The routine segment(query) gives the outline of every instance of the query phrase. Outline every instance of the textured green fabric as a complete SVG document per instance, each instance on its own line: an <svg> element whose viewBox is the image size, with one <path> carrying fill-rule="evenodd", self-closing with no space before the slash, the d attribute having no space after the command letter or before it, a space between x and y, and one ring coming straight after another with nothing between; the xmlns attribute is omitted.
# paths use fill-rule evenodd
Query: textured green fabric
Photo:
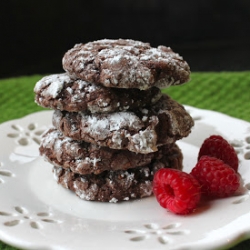
<svg viewBox="0 0 250 250"><path fill-rule="evenodd" d="M19 118L30 113L45 109L43 109L34 103L34 95L33 90L35 83L43 76L35 75L37 76L24 77L5 79L0 80L0 123L9 120Z"/></svg>
<svg viewBox="0 0 250 250"><path fill-rule="evenodd" d="M245 72L197 73L192 73L190 82L181 86L174 86L164 90L163 91L169 94L174 99L180 103L190 105L195 107L219 111L238 118L250 121L250 71ZM34 103L34 99L33 88L35 84L42 76L38 75L33 75L35 76L6 79L0 80L0 123L4 121L21 117L32 112L38 111L43 109Z"/></svg>
<svg viewBox="0 0 250 250"><path fill-rule="evenodd" d="M233 72L211 73L193 73L191 76L191 81L183 86L175 86L168 89L164 90L164 92L168 93L171 97L181 103L193 106L199 108L207 109L221 112L232 116L238 118L250 121L250 71L246 72L239 72L231 73Z"/></svg>
<svg viewBox="0 0 250 250"><path fill-rule="evenodd" d="M190 82L182 86L175 86L163 90L163 92L167 93L174 99L180 103L190 105L199 108L208 109L224 113L234 117L250 121L250 71L246 72L222 72L218 73L212 72L196 73L198 72L192 73ZM35 84L42 76L40 75L34 75L34 76L5 79L0 80L0 123L5 121L22 117L30 113L42 110L45 110L34 103L34 99L33 88ZM235 250L243 250L250 249L250 240L241 243L230 249ZM17 249L0 242L0 250L12 250Z"/></svg>

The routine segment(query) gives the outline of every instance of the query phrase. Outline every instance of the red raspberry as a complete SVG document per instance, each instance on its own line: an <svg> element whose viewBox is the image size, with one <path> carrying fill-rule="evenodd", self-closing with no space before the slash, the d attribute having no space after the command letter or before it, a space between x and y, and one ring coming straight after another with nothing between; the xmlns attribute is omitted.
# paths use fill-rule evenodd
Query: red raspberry
<svg viewBox="0 0 250 250"><path fill-rule="evenodd" d="M206 155L214 157L222 160L222 161L230 166L237 172L238 170L239 161L236 153L233 147L222 137L218 135L212 135L204 141L200 149L198 156L198 160L204 155Z"/></svg>
<svg viewBox="0 0 250 250"><path fill-rule="evenodd" d="M226 197L231 195L239 188L240 184L240 178L233 168L230 167L221 160L214 157L206 156L202 156L194 168L192 169L191 174L198 180L201 185L202 194L212 197Z"/></svg>
<svg viewBox="0 0 250 250"><path fill-rule="evenodd" d="M177 214L187 214L193 211L196 207L200 199L201 194L199 182L191 175L186 173L179 170L163 168L157 171L154 177L153 184L153 191L158 201L161 206L168 209L173 212Z"/></svg>

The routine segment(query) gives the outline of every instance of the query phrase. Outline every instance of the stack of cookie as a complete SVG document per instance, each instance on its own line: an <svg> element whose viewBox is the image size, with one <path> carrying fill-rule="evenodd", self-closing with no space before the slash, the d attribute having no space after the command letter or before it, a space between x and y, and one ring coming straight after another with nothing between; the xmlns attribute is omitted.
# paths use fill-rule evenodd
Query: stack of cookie
<svg viewBox="0 0 250 250"><path fill-rule="evenodd" d="M34 89L36 103L44 107L54 109L52 120L53 125L43 136L40 148L41 155L54 166L53 171L58 183L71 190L82 199L114 202L150 196L152 192L152 182L154 174L160 168L182 169L182 154L175 142L180 139L189 135L194 122L182 105L178 103L166 95L162 94L160 88L184 83L189 80L190 71L187 63L177 54L170 49L164 46L153 48L147 43L131 40L111 40L106 39L84 44L77 44L63 56L63 67L66 72L61 74L47 76L38 81Z"/></svg>

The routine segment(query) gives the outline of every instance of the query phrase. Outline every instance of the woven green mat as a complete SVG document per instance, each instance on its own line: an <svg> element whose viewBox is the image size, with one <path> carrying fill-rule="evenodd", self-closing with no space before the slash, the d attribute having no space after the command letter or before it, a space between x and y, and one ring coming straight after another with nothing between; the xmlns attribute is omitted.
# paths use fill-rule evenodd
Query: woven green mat
<svg viewBox="0 0 250 250"><path fill-rule="evenodd" d="M208 109L224 113L234 117L249 121L250 121L250 71L245 72L224 72L216 73L212 72L206 73L192 73L190 82L181 86L176 86L163 90L163 92L167 93L174 99L180 103L185 104L199 108ZM5 121L22 117L30 113L42 110L45 110L34 103L34 99L33 88L35 84L42 76L40 75L34 75L34 76L5 79L0 80L0 123ZM241 243L230 249L237 250L250 250L250 240ZM12 250L17 249L0 242L0 250Z"/></svg>
<svg viewBox="0 0 250 250"><path fill-rule="evenodd" d="M163 91L167 93L178 102L200 108L213 110L225 113L232 116L249 121L250 121L250 71L248 72L232 72L210 73L192 73L190 82L181 86L174 86L164 90ZM35 76L6 79L0 80L0 123L7 120L19 118L32 112L43 110L43 109L35 104L34 99L33 88L35 84L42 76L38 75L33 75Z"/></svg>
<svg viewBox="0 0 250 250"><path fill-rule="evenodd" d="M191 76L191 81L183 86L176 86L165 90L164 92L168 93L169 95L179 102L183 104L187 104L199 108L208 109L217 111L245 120L250 121L250 71L248 72L238 72L233 73L229 72L215 73L193 73Z"/></svg>

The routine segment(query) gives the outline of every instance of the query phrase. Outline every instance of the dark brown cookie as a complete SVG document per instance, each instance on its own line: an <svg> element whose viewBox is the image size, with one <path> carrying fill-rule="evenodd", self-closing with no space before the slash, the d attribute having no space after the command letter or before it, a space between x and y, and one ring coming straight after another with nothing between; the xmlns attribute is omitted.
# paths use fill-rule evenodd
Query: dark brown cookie
<svg viewBox="0 0 250 250"><path fill-rule="evenodd" d="M114 202L146 197L152 195L152 183L154 174L158 169L172 167L170 168L181 169L182 167L182 155L177 147L175 153L169 156L168 164L163 164L157 160L146 166L125 170L109 171L105 171L98 175L93 174L87 175L81 175L74 173L70 170L66 170L60 167L53 167L54 175L58 183L64 187L71 190L83 200L97 201L110 202Z"/></svg>
<svg viewBox="0 0 250 250"><path fill-rule="evenodd" d="M55 129L51 128L43 135L39 150L44 159L54 165L63 167L65 169L69 169L73 172L83 175L94 173L95 174L99 174L104 171L109 170L115 171L118 170L125 170L146 165L157 159L168 166L169 159L167 156L171 155L172 156L178 149L177 145L166 145L159 147L157 152L146 154L139 154L126 150L117 150L99 146L80 141L75 141L67 137L64 137L62 133Z"/></svg>
<svg viewBox="0 0 250 250"><path fill-rule="evenodd" d="M36 95L35 100L37 104L46 108L65 110L70 112L89 111L92 113L104 113L118 111L123 111L135 109L154 104L161 98L161 92L159 88L154 87L147 90L131 89L126 89L108 88L81 80L72 80L67 74L63 73L64 74L58 74L47 76L38 81L35 86L34 91Z"/></svg>
<svg viewBox="0 0 250 250"><path fill-rule="evenodd" d="M166 144L171 144L184 137L188 136L194 123L192 118L188 113L183 106L166 95L163 95L159 101L149 109L144 108L133 112L118 112L107 114L88 114L81 112L76 113L68 112L55 111L53 115L53 125L58 129L66 136L76 140L83 140L90 143L108 147L115 149L127 149L134 152L145 154L156 151L158 146Z"/></svg>
<svg viewBox="0 0 250 250"><path fill-rule="evenodd" d="M84 44L77 44L64 55L63 60L63 67L72 77L82 79L89 82L98 83L107 87L126 88L137 88L145 90L153 86L160 87L167 87L171 85L176 85L184 83L189 80L190 72L189 64L178 54L173 52L170 47L160 46L156 48L151 47L149 43L145 43L138 41L121 39L115 40L104 39L97 41L91 42Z"/></svg>

